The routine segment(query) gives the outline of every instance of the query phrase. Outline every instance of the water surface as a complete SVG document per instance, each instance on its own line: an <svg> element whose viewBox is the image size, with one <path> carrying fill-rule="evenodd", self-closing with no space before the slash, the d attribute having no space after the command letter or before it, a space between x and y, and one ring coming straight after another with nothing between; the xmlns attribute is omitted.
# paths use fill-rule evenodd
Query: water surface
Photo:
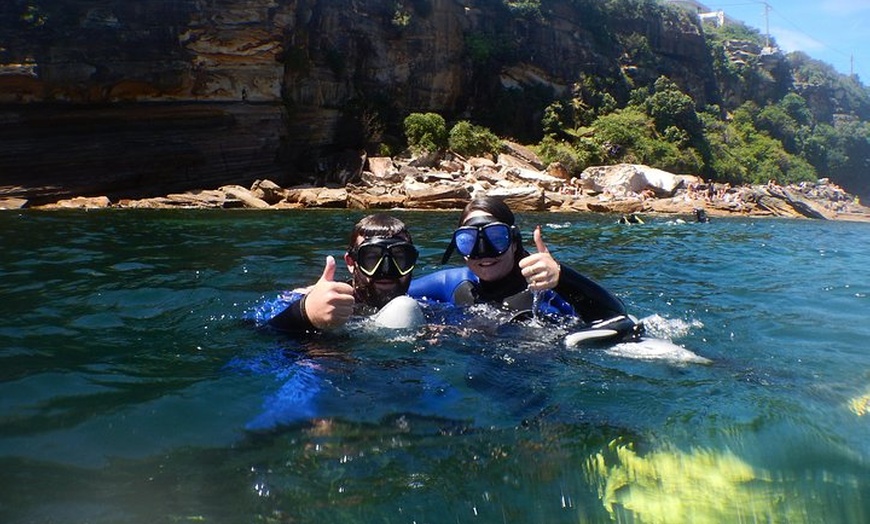
<svg viewBox="0 0 870 524"><path fill-rule="evenodd" d="M245 319L251 308L279 291L316 280L326 254L341 255L358 211L284 211L90 211L0 213L0 521L5 522L563 522L860 522L870 520L870 414L870 321L870 224L770 219L719 219L704 225L652 217L643 225L617 225L614 217L572 214L521 214L524 232L540 223L554 256L614 290L655 335L712 361L706 365L626 347L565 348L560 330L538 325L468 330L432 325L413 333L376 331L362 323L335 334L304 341L253 328ZM418 275L435 269L458 213L401 212L422 252Z"/></svg>

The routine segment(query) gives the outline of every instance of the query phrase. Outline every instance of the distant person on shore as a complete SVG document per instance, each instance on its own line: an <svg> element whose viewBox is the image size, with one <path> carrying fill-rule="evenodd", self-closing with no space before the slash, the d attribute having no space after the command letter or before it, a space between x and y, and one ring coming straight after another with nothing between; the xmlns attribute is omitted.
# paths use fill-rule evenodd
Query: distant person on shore
<svg viewBox="0 0 870 524"><path fill-rule="evenodd" d="M550 253L542 238L540 227L536 228L533 234L536 252L530 253L523 247L521 234L515 223L514 214L502 200L492 197L483 197L472 200L464 209L451 241L442 259L442 264L446 264L455 250L465 258L465 267L446 269L414 279L408 293L415 298L460 305L487 303L492 304L512 313L512 319L522 319L537 315L552 318L576 317L588 324L607 319L627 316L626 309L622 301L598 284L574 270L557 262Z"/></svg>
<svg viewBox="0 0 870 524"><path fill-rule="evenodd" d="M323 331L340 327L346 324L352 315L372 315L394 299L407 293L418 256L418 252L404 223L395 217L381 213L364 217L353 227L344 260L352 277L350 282L335 281L336 262L333 256L328 256L320 279L311 286L283 294L278 299L260 306L255 313L255 321L259 324L290 332ZM412 314L421 314L418 310Z"/></svg>

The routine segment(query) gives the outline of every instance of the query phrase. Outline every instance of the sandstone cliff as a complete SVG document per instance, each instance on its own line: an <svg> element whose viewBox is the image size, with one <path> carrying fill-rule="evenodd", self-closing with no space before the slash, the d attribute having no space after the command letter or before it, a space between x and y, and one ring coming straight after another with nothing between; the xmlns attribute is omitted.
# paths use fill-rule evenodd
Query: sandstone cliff
<svg viewBox="0 0 870 524"><path fill-rule="evenodd" d="M618 94L666 74L692 95L699 106L741 98L746 94L718 85L699 23L685 12L653 10L649 2L632 1L606 16L595 0L559 0L543 3L541 12L533 16L509 9L501 0L203 0L80 0L9 0L0 5L0 177L0 195L26 197L37 203L65 196L103 194L113 197L140 197L229 184L248 185L265 177L285 186L305 182L342 185L347 182L346 151L399 140L401 119L410 112L435 111L449 118L473 118L511 137L535 139L544 106L589 77ZM747 89L763 93L763 82Z"/></svg>

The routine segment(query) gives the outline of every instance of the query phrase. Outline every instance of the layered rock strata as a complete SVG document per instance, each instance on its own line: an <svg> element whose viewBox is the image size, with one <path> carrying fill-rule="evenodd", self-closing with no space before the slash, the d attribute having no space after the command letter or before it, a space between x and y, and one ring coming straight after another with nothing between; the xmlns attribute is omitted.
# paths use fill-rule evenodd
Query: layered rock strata
<svg viewBox="0 0 870 524"><path fill-rule="evenodd" d="M255 180L269 178L281 184L342 185L350 181L343 166L346 147L378 143L402 132L394 126L407 113L432 111L459 118L497 113L496 96L565 95L582 76L641 82L667 73L704 104L711 93L710 70L699 26L687 20L636 16L614 21L588 18L595 9L570 2L550 2L539 19L510 14L502 2L440 0L385 2L375 0L83 0L75 2L11 0L0 4L0 196L47 203L62 197L108 195L112 198L152 196L225 184L251 185ZM658 59L656 71L635 66L609 24L619 25L626 33L644 35ZM520 131L539 126L540 107L518 103L515 124Z"/></svg>

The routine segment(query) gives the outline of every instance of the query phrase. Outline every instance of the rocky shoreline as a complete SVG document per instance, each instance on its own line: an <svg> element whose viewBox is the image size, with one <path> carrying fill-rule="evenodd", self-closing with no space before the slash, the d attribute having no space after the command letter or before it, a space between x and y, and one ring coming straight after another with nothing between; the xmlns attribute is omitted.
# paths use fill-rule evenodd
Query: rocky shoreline
<svg viewBox="0 0 870 524"><path fill-rule="evenodd" d="M233 185L135 200L123 199L113 202L107 197L77 197L37 206L28 206L27 200L18 198L0 198L0 209L138 208L218 208L279 209L314 208L441 210L461 209L470 199L484 194L501 196L517 211L595 212L622 215L636 214L689 215L702 208L708 216L769 216L870 222L870 209L860 204L857 198L825 179L809 184L781 186L773 182L763 185L733 187L728 184L706 182L696 176L674 174L646 166L631 164L589 167L578 177L573 177L557 163L546 166L529 150L517 144L508 144L505 151L496 158L464 158L452 153L426 156L399 158L361 156L358 164L341 175L348 182L339 187L300 186L284 188L268 180L257 180L249 188Z"/></svg>

